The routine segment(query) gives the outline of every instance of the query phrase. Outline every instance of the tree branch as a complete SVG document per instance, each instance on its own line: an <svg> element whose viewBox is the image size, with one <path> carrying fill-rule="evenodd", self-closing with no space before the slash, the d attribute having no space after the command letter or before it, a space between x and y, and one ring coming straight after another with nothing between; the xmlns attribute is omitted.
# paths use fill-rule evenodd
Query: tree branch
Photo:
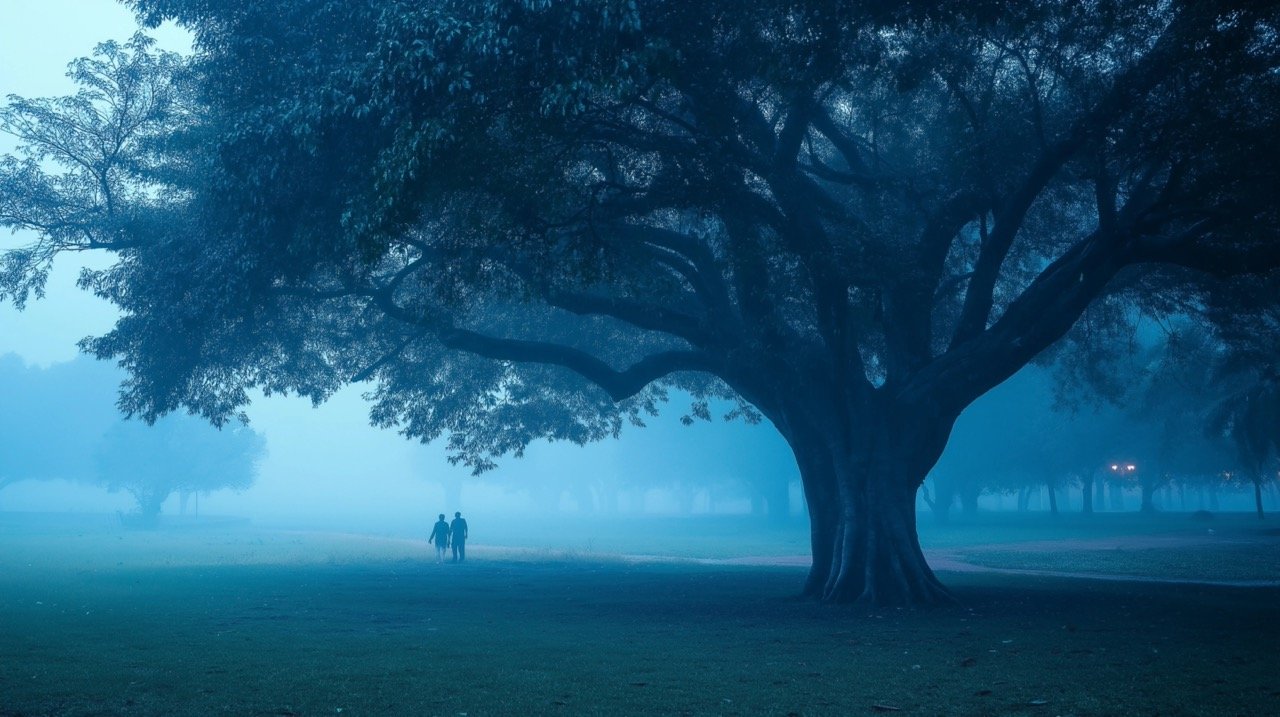
<svg viewBox="0 0 1280 717"><path fill-rule="evenodd" d="M378 369L394 360L414 341L422 337L422 334L416 334L408 337L373 363L355 375L350 379L350 383L358 383L370 379Z"/></svg>
<svg viewBox="0 0 1280 717"><path fill-rule="evenodd" d="M1136 260L1174 265L1205 273L1218 279L1225 279L1237 276L1265 274L1280 268L1280 242L1274 241L1257 242L1245 245L1230 243L1215 244L1201 241L1225 222L1219 219L1206 219L1192 225L1174 237L1151 236L1142 238L1136 242L1134 252Z"/></svg>
<svg viewBox="0 0 1280 717"><path fill-rule="evenodd" d="M683 371L704 372L719 376L722 366L707 354L699 351L673 350L650 355L624 370L616 370L598 358L584 351L557 343L493 337L475 331L456 327L446 319L415 314L396 304L389 286L368 292L352 291L350 295L367 295L388 317L423 329L423 333L433 336L447 348L467 352L482 357L519 363L535 363L561 366L581 376L606 391L614 401L620 401L633 396L650 383L672 373Z"/></svg>
<svg viewBox="0 0 1280 717"><path fill-rule="evenodd" d="M1156 85L1176 67L1176 57L1186 25L1190 23L1189 11L1184 11L1169 26L1153 48L1114 82L1110 89L1096 105L1077 120L1064 139L1049 146L1034 163L1024 179L998 210L992 231L983 244L966 293L964 305L951 343L953 348L985 330L994 301L994 290L1004 262L1030 208L1051 180L1072 157L1089 142L1098 137L1142 95Z"/></svg>
<svg viewBox="0 0 1280 717"><path fill-rule="evenodd" d="M812 112L812 121L814 128L826 138L843 158L853 178L867 188L874 186L876 182L863 158L861 150L855 141L843 133L836 125L834 121L825 110L819 109Z"/></svg>
<svg viewBox="0 0 1280 717"><path fill-rule="evenodd" d="M601 315L610 317L642 329L670 334L681 338L695 346L704 347L711 341L697 319L686 314L659 306L646 304L622 298L551 290L544 295L549 304L578 315Z"/></svg>
<svg viewBox="0 0 1280 717"><path fill-rule="evenodd" d="M932 311L942 291L942 278L946 257L955 237L985 209L985 202L977 192L960 192L947 199L930 216L917 244L915 263L917 270L905 277L888 281L884 305L886 316L884 323L888 351L886 369L890 382L904 376L925 363L932 355Z"/></svg>
<svg viewBox="0 0 1280 717"><path fill-rule="evenodd" d="M912 376L900 392L907 401L934 400L947 411L958 411L1014 373L1039 353L1064 335L1114 276L1129 260L1121 251L1122 237L1095 232L1075 245L1047 267L1008 308L997 322L974 338L950 349Z"/></svg>
<svg viewBox="0 0 1280 717"><path fill-rule="evenodd" d="M624 400L640 392L647 385L670 374L683 371L717 373L719 367L707 354L695 351L667 351L648 356L624 370L619 371L584 351L561 345L543 342L496 338L465 329L448 328L436 332L437 338L448 348L463 351L487 358L522 363L536 363L560 366L574 372L606 391L615 402Z"/></svg>

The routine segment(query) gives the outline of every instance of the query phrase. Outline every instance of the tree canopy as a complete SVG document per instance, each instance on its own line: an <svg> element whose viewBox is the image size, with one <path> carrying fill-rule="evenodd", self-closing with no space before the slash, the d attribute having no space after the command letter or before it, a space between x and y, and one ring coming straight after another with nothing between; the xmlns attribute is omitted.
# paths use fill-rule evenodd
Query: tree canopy
<svg viewBox="0 0 1280 717"><path fill-rule="evenodd" d="M142 164L145 142L112 158L132 168L132 212L95 198L94 228L120 217L147 217L106 238L120 261L85 282L125 312L114 330L87 345L130 369L123 405L150 418L184 405L220 422L248 401L250 386L322 399L349 381L374 380L374 422L426 439L444 435L458 458L481 470L539 437L591 441L643 420L674 387L705 400L724 396L769 419L795 451L812 520L814 564L804 591L822 600L920 604L945 598L915 540L914 496L962 409L1067 334L1085 312L1120 301L1155 314L1197 309L1223 281L1273 270L1280 261L1275 233L1280 26L1273 4L1131 0L945 3L605 0L266 1L134 0L146 22L174 19L195 33L196 58L172 70L141 61L141 76L189 81L194 113L173 108L128 131L167 138L161 163ZM0 186L52 186L48 193L5 193L4 223L41 229L39 207L76 197L32 164L9 160ZM15 100L0 120L36 155L62 115L39 117ZM39 281L43 255L17 252L4 282L11 295ZM72 160L59 181L83 183L103 172ZM55 249L103 246L96 229ZM107 135L126 125L99 112Z"/></svg>

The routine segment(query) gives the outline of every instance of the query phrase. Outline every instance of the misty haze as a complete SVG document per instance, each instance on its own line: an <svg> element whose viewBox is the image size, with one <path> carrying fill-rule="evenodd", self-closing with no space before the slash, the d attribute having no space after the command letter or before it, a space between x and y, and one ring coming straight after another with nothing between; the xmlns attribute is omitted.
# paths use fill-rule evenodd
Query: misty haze
<svg viewBox="0 0 1280 717"><path fill-rule="evenodd" d="M1268 3L1038 0L1028 3L604 0L42 0L0 8L0 717L47 715L1080 715L1280 713L1280 235L1280 9Z"/></svg>

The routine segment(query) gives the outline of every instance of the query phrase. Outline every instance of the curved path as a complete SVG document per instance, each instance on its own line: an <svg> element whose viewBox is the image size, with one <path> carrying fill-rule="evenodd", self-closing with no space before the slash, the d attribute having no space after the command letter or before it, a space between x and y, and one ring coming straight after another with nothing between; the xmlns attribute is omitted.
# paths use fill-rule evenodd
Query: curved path
<svg viewBox="0 0 1280 717"><path fill-rule="evenodd" d="M1092 580L1235 587L1280 587L1280 580L1231 580L1184 578L1171 578L1126 574L994 567L966 561L960 549L928 549L924 551L928 563L937 572L984 573ZM1015 550L1033 552L1072 550L1097 550L1174 548L1257 542L1230 538L1215 538L1212 534L1203 536L1122 536L1092 539L1072 539L966 546L963 550L968 553L990 550ZM745 565L791 567L806 567L811 563L808 555L785 556L750 556L726 559L696 559L698 563L716 565ZM661 559L645 556L625 556L629 559ZM1273 541L1280 550L1280 540Z"/></svg>

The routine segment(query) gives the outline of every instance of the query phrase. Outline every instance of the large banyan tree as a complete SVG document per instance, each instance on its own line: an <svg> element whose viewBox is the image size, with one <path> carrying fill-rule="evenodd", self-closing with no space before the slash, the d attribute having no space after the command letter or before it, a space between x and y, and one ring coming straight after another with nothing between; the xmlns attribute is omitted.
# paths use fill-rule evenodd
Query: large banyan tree
<svg viewBox="0 0 1280 717"><path fill-rule="evenodd" d="M811 521L813 563L803 593L823 601L922 605L947 598L917 543L914 497L962 409L1066 335L1091 306L1120 297L1148 311L1192 312L1212 286L1277 266L1277 12L1258 3L1197 1L879 2L717 0L133 0L144 22L173 19L194 32L196 51L172 107L121 131L144 137L102 165L70 161L61 179L12 160L4 182L29 188L7 204L6 223L36 228L42 238L10 257L7 287L20 293L56 249L108 246L119 262L84 281L124 311L116 329L86 345L130 369L123 406L149 417L184 405L218 421L236 413L254 387L323 398L346 383L372 381L373 421L427 440L443 435L456 456L480 469L537 438L595 440L641 420L674 389L694 395L697 414L722 397L771 422L795 451ZM23 220L69 176L84 177L74 231ZM93 178L133 187L130 201L108 206Z"/></svg>

